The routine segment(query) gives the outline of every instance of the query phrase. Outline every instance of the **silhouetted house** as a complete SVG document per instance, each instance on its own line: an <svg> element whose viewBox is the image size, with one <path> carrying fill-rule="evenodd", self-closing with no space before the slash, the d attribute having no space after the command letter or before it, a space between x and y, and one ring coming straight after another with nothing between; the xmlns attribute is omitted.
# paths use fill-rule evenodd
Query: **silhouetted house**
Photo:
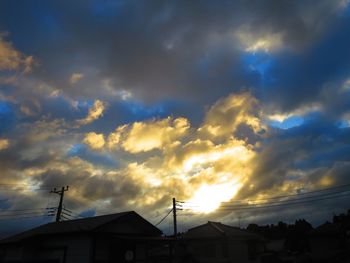
<svg viewBox="0 0 350 263"><path fill-rule="evenodd" d="M244 230L217 222L213 222L209 221L208 223L190 229L183 235L182 242L188 256L193 262L237 262L241 263L250 262L260 262L259 256L264 250L264 239L257 235Z"/></svg>
<svg viewBox="0 0 350 263"><path fill-rule="evenodd" d="M163 237L161 231L135 212L132 211L120 213L74 220L46 224L22 233L13 236L0 241L0 262L40 262L75 263L83 262L85 263L100 262L144 262L152 257L152 251L169 248L169 241Z"/></svg>
<svg viewBox="0 0 350 263"><path fill-rule="evenodd" d="M268 252L280 252L284 250L285 250L286 236L287 236L286 232L287 226L288 225L282 222L279 222L277 226L271 225L259 226L256 224L252 224L248 225L247 229L249 232L257 234L264 237L266 239L265 246L265 250Z"/></svg>
<svg viewBox="0 0 350 263"><path fill-rule="evenodd" d="M309 237L309 243L311 254L312 259L316 262L350 262L350 234L348 230L343 228L340 224L326 222L326 223L318 227L312 231ZM340 261L346 259L349 261Z"/></svg>

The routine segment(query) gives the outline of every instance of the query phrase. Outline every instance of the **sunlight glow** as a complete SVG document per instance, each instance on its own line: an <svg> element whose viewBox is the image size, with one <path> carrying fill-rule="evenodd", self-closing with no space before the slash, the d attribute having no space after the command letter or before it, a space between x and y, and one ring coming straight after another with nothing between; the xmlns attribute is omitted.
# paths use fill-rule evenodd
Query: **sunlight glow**
<svg viewBox="0 0 350 263"><path fill-rule="evenodd" d="M202 185L195 194L193 198L189 202L191 209L195 212L204 213L208 213L212 212L218 208L222 202L226 202L233 198L236 194L239 188L240 188L240 184L234 183L229 184L211 185Z"/></svg>
<svg viewBox="0 0 350 263"><path fill-rule="evenodd" d="M203 165L203 164L216 161L227 156L235 156L236 159L241 161L243 162L247 161L250 157L248 153L247 148L243 146L233 146L235 147L230 147L226 149L219 149L215 151L204 153L194 155L187 159L184 164L184 168L185 172L187 172L194 168L197 165Z"/></svg>

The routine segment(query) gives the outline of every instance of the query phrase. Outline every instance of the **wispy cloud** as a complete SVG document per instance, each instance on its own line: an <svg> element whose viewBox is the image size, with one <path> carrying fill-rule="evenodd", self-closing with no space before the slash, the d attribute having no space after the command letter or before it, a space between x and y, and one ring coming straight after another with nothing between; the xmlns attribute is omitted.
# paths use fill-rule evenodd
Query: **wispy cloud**
<svg viewBox="0 0 350 263"><path fill-rule="evenodd" d="M25 73L28 73L32 71L32 68L34 64L34 60L33 56L27 56L23 54L14 48L11 42L6 41L3 33L1 34L0 35L0 70L19 70Z"/></svg>
<svg viewBox="0 0 350 263"><path fill-rule="evenodd" d="M78 120L76 121L78 125L85 125L90 123L96 120L102 116L104 111L105 111L107 104L99 100L96 100L93 105L89 110L88 115L83 119Z"/></svg>
<svg viewBox="0 0 350 263"><path fill-rule="evenodd" d="M70 76L69 81L69 82L72 86L73 85L80 81L84 76L84 74L80 73L74 73Z"/></svg>

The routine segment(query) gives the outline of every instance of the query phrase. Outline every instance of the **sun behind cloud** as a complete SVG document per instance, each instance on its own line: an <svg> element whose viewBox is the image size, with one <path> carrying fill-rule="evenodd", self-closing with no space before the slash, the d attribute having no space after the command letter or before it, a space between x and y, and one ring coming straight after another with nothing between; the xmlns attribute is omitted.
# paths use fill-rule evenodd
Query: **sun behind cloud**
<svg viewBox="0 0 350 263"><path fill-rule="evenodd" d="M253 133L258 133L263 126L259 121L255 108L258 102L251 94L247 93L232 94L221 99L208 110L202 124L196 127L191 124L188 119L181 117L168 117L161 119L151 119L118 126L112 133L104 135L91 132L86 134L83 142L89 146L91 150L116 155L127 154L135 162L126 162L124 167L120 172L127 175L136 184L144 187L142 193L148 196L145 201L129 200L145 205L155 204L167 196L174 196L180 200L185 200L194 203L194 207L188 207L195 213L210 213L219 207L220 203L231 200L250 175L252 171L250 162L255 155L254 146L247 141L235 137L235 133L239 126L243 124L250 128ZM210 126L218 130L214 134L208 130Z"/></svg>
<svg viewBox="0 0 350 263"><path fill-rule="evenodd" d="M219 208L222 202L226 202L232 199L235 195L239 189L240 183L230 182L225 184L209 185L205 184L200 187L196 192L192 198L188 201L189 207L192 211L200 213L209 213L214 211ZM186 209L186 204L185 207Z"/></svg>

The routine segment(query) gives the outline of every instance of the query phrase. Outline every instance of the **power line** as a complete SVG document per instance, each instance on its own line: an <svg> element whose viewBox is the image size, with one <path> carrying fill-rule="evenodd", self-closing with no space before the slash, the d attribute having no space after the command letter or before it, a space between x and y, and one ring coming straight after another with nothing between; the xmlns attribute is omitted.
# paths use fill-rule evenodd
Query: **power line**
<svg viewBox="0 0 350 263"><path fill-rule="evenodd" d="M228 205L222 205L216 209L217 212L228 211L253 210L259 210L280 207L294 205L298 205L328 200L340 198L348 197L350 193L350 190L342 190L334 192L302 197L265 203L255 204ZM177 204L184 210L194 210L201 206L192 205L194 203L189 203L182 201ZM312 194L320 192L329 191L329 190L338 189L346 186L338 186L340 187L335 187L309 192L303 194ZM292 196L295 197L299 195Z"/></svg>
<svg viewBox="0 0 350 263"><path fill-rule="evenodd" d="M4 210L0 210L0 213L15 212L30 211L44 210L51 209L49 208L34 208L30 209L12 209Z"/></svg>
<svg viewBox="0 0 350 263"><path fill-rule="evenodd" d="M74 212L65 208L65 205L63 205L63 210L67 211L68 212L72 213Z"/></svg>
<svg viewBox="0 0 350 263"><path fill-rule="evenodd" d="M8 188L4 188L0 187L0 191L27 191L31 192L36 191L46 191L50 189L47 188L32 188L34 189L28 188L14 188L10 189Z"/></svg>
<svg viewBox="0 0 350 263"><path fill-rule="evenodd" d="M350 187L350 184L344 184L346 185L341 185L333 187L325 188L312 191L298 193L296 194L285 195L269 197L270 198L258 199L254 201L262 201L274 199L277 199L289 197L294 197L298 196L311 194L328 191L337 189L346 187ZM245 200L237 200L238 202L241 201L247 201ZM230 203L228 202L223 202L226 203ZM349 190L345 190L343 191L347 191Z"/></svg>
<svg viewBox="0 0 350 263"><path fill-rule="evenodd" d="M72 219L70 218L69 218L62 214L61 217L62 218L66 220L67 221Z"/></svg>
<svg viewBox="0 0 350 263"><path fill-rule="evenodd" d="M63 207L63 210L71 214L70 215L70 216L76 218L84 218L84 217L77 213L71 210L69 210Z"/></svg>
<svg viewBox="0 0 350 263"><path fill-rule="evenodd" d="M313 191L305 192L294 194L287 195L275 196L267 198L253 200L245 199L236 200L233 202L245 202L249 201L254 202L261 201L265 201L273 199L278 199L290 197L294 197L311 194L321 192L333 190L342 188L346 187L350 187L350 184L346 184L342 185L326 188L315 190ZM187 204L196 204L195 202L187 201L176 201L177 203L182 204L186 203ZM233 203L231 202L221 202L224 203ZM348 190L342 190L345 191L350 191ZM338 191L341 192L343 191Z"/></svg>
<svg viewBox="0 0 350 263"><path fill-rule="evenodd" d="M40 216L44 214L41 212L29 212L27 213L15 214L1 215L0 218L9 218L9 219L13 217L24 216L35 215L39 215L40 213Z"/></svg>
<svg viewBox="0 0 350 263"><path fill-rule="evenodd" d="M14 186L29 187L35 187L39 185L29 184L25 184L21 183L23 184L17 183L0 183L0 186ZM56 187L58 186L40 186L40 188L46 188L50 189L51 188Z"/></svg>
<svg viewBox="0 0 350 263"><path fill-rule="evenodd" d="M173 210L174 209L170 209L168 213L156 224L154 225L156 226L160 225L170 214Z"/></svg>
<svg viewBox="0 0 350 263"><path fill-rule="evenodd" d="M12 220L16 220L29 219L43 217L43 215L35 215L33 216L25 216L21 217L5 218L0 218L0 221Z"/></svg>
<svg viewBox="0 0 350 263"><path fill-rule="evenodd" d="M292 202L310 199L312 199L308 201L314 201L312 200L316 198L327 197L331 197L336 198L338 194L339 195L348 195L350 194L350 190L343 190L345 191L340 191L331 193L308 196L297 198L285 200L276 201L265 203L253 203L249 204L249 203L233 205L220 205L220 208L237 208L251 206L267 205L280 204L288 205L290 203L294 203ZM179 206L183 209L195 209L201 206L195 205L183 203Z"/></svg>
<svg viewBox="0 0 350 263"><path fill-rule="evenodd" d="M62 187L61 190L57 190L55 187L54 189L50 191L50 193L54 193L59 195L60 197L59 203L57 209L56 220L54 221L59 222L60 220L61 215L62 211L63 205L64 192L69 190L69 186L65 186L67 187Z"/></svg>
<svg viewBox="0 0 350 263"><path fill-rule="evenodd" d="M344 195L340 196L333 196L325 198L321 198L310 200L305 200L297 202L291 202L282 204L270 205L257 205L259 206L254 205L250 206L248 205L240 207L226 208L218 208L219 211L230 211L241 210L258 209L271 208L285 206L292 205L296 205L308 203L313 202L328 200L336 198L346 197L349 195Z"/></svg>
<svg viewBox="0 0 350 263"><path fill-rule="evenodd" d="M252 205L277 204L288 204L294 201L309 200L309 198L311 202L314 198L327 197L332 197L336 198L338 194L340 198L341 196L345 195L349 195L350 194L350 190L346 190L348 191L345 191L333 193L318 195L304 197L292 199L277 201L265 203L246 204L240 205L222 205L219 207L224 207L233 208L243 206Z"/></svg>

